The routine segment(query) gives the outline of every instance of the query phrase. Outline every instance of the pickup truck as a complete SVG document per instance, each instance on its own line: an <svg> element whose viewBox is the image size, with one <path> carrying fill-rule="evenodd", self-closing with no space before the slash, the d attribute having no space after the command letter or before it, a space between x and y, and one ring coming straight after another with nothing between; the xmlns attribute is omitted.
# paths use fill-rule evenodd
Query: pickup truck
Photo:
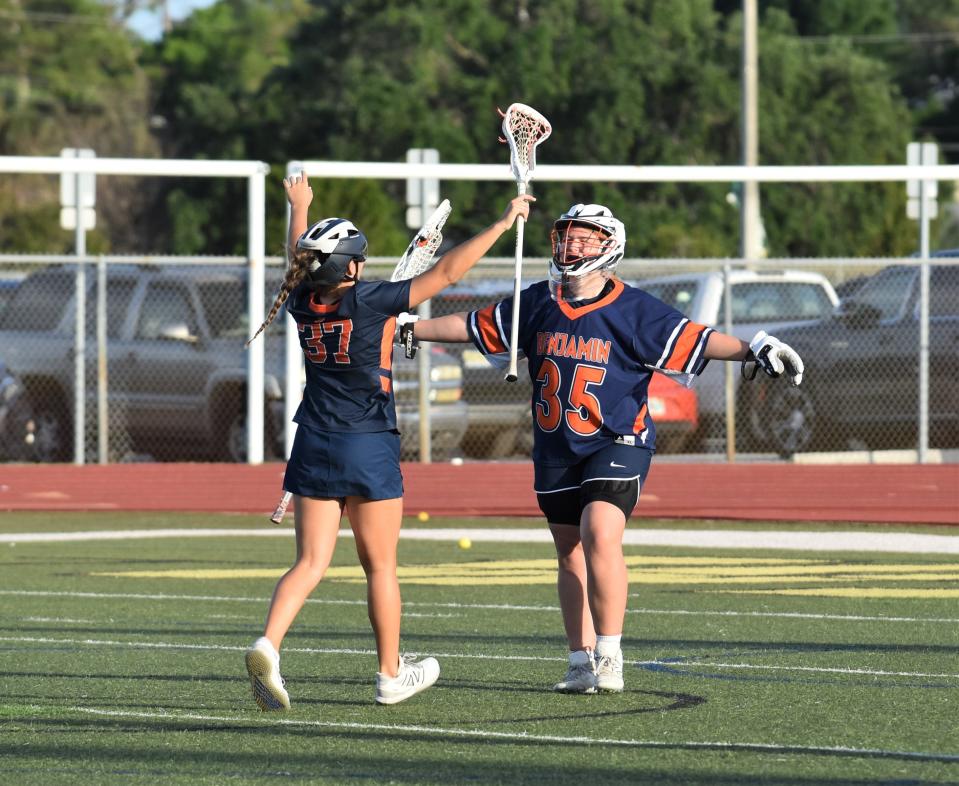
<svg viewBox="0 0 959 786"><path fill-rule="evenodd" d="M245 460L247 359L243 341L251 335L246 312L246 273L236 268L212 267L109 265L107 279L107 359L110 460ZM67 461L73 456L75 267L55 266L36 271L21 282L0 315L0 346L9 371L27 388L35 423L32 460ZM461 398L462 373L459 362L437 348L432 357L430 400L431 432L434 453L455 452L464 432L468 414ZM285 351L282 325L274 325L257 339L267 342L265 364L265 438L267 459L285 458L283 440ZM414 458L418 433L418 366L395 353L394 386L405 458ZM97 375L96 339L96 276L88 271L86 296L87 348L86 362L87 460L94 460ZM267 280L267 303L271 304L280 279L274 274Z"/></svg>
<svg viewBox="0 0 959 786"><path fill-rule="evenodd" d="M865 278L830 316L812 323L778 331L776 335L796 349L804 360L805 374L800 387L773 384L761 374L753 384L743 386L745 421L743 432L760 450L773 450L785 458L804 451L846 449L851 445L868 448L914 448L918 443L920 323L920 267L893 264ZM936 252L930 265L928 355L928 423L930 447L950 449L959 446L959 265L942 263L959 255L959 248Z"/></svg>
<svg viewBox="0 0 959 786"><path fill-rule="evenodd" d="M730 281L732 300L732 334L748 341L761 329L777 336L783 329L816 322L831 315L839 300L830 282L820 273L798 270L770 271L732 270ZM724 330L724 282L722 271L684 273L630 282L680 311L694 322ZM712 361L694 384L699 403L699 428L689 446L702 449L725 442L725 363ZM737 390L740 377L738 363L734 370L733 380Z"/></svg>

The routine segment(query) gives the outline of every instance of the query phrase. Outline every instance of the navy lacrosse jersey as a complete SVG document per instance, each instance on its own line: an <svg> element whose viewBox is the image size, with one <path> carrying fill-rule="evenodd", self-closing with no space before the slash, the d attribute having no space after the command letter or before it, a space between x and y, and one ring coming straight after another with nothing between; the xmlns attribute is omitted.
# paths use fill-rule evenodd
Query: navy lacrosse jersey
<svg viewBox="0 0 959 786"><path fill-rule="evenodd" d="M396 282L360 280L336 304L321 304L305 286L298 286L287 300L286 307L297 323L299 341L305 355L306 383L303 399L293 419L296 423L331 432L370 432L395 430L397 426L392 381L392 353L396 315L409 309L410 280Z"/></svg>
<svg viewBox="0 0 959 786"><path fill-rule="evenodd" d="M704 351L711 328L691 322L680 312L643 291L613 278L599 299L579 307L552 299L547 281L537 282L521 292L517 351L527 358L533 387L532 410L534 426L533 461L546 465L563 466L573 464L620 437L625 443L655 449L655 426L648 407L647 390L654 369L688 385L706 366ZM510 348L513 297L469 314L466 327L473 344L495 365L506 365Z"/></svg>

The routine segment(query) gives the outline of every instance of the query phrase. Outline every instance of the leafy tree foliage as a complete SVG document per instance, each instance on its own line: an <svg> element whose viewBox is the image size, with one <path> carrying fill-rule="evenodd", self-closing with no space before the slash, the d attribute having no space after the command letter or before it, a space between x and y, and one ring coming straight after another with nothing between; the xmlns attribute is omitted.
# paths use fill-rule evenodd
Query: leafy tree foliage
<svg viewBox="0 0 959 786"><path fill-rule="evenodd" d="M113 20L104 6L93 0L5 0L0 31L0 155L57 155L63 147L92 148L101 156L139 157L151 155L155 149L148 128L147 79L138 62L138 45L129 32ZM1 247L12 250L62 251L72 246L72 233L60 231L57 217L59 205L58 180L47 176L16 176L0 180ZM135 184L114 178L99 178L97 185L98 231L90 241L90 249L105 245L107 236L119 243L132 235L131 217L140 203L141 192Z"/></svg>
<svg viewBox="0 0 959 786"><path fill-rule="evenodd" d="M7 0L10 24L0 27L0 151L54 154L60 146L93 147L102 155L144 155L156 144L167 157L265 160L274 167L268 183L268 251L278 253L284 244L283 166L290 160L403 160L409 147L436 147L445 162L507 163L495 109L519 100L541 109L553 122L554 135L538 152L539 162L586 165L733 164L740 161L741 0L386 0L222 0L177 25L157 45L140 47L113 20L137 0L113 0L112 7L90 0L31 0ZM900 163L905 143L921 133L946 140L959 126L956 92L957 41L941 35L959 28L959 0L760 0L760 161L765 164ZM731 184L540 183L526 246L530 254L547 255L551 220L574 201L607 202L627 223L631 256L736 256L739 216L725 200ZM771 253L777 255L877 255L906 252L914 246L915 226L904 219L902 184L763 185L761 202ZM226 179L182 179L127 186L126 220L106 222L104 236L114 248L174 253L243 253L246 246L246 184ZM398 254L406 243L403 182L330 180L314 183L314 215L347 214L368 232L374 254ZM515 189L511 183L443 182L442 189L456 207L446 234L459 240L494 218ZM1 186L0 211L25 215L21 195ZM32 230L15 233L19 249L37 241ZM87 20L84 24L60 24L42 14ZM143 215L136 201L150 198L154 209ZM509 255L511 239L493 252ZM915 35L936 45L915 47Z"/></svg>

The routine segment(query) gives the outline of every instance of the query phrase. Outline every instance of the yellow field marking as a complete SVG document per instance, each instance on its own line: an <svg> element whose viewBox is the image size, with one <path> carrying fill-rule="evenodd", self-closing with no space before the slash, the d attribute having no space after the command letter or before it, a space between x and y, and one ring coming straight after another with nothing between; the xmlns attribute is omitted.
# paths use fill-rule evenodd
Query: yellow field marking
<svg viewBox="0 0 959 786"><path fill-rule="evenodd" d="M789 585L816 583L822 585L857 583L926 582L959 583L959 564L870 564L833 562L829 560L748 558L664 557L633 555L626 558L629 582L641 585L787 585L781 589L739 591L784 594L816 594L845 593L857 597L874 597L862 593L886 591L879 588L832 588L828 587L787 589ZM554 559L547 559L462 562L398 567L398 577L403 584L450 586L550 585L556 582L556 564ZM285 572L283 568L216 569L212 568L100 572L91 575L130 578L162 578L215 580L277 578ZM329 567L325 578L329 581L348 583L365 583L365 576L360 566ZM901 589L904 593L949 592L953 590ZM927 597L951 597L933 594ZM913 597L928 595L903 595Z"/></svg>
<svg viewBox="0 0 959 786"><path fill-rule="evenodd" d="M825 587L823 588L806 588L767 590L712 590L711 593L720 594L750 594L827 597L846 598L889 599L946 599L959 598L959 589L894 588L872 587L868 588L858 587L839 587L833 588Z"/></svg>
<svg viewBox="0 0 959 786"><path fill-rule="evenodd" d="M841 583L874 581L921 581L926 582L959 581L959 573L927 574L897 574L893 576L886 574L839 575L819 576L789 575L779 576L775 575L745 576L732 577L703 575L692 572L684 573L629 572L629 582L640 584L772 584L776 583L783 584L810 583L826 584L832 582Z"/></svg>
<svg viewBox="0 0 959 786"><path fill-rule="evenodd" d="M555 558L529 560L483 561L414 566L400 566L398 572L401 578L408 577L448 576L452 573L459 574L494 574L501 572L520 575L523 570L555 572L556 566ZM283 574L287 568L253 568L247 569L184 569L96 572L90 575L113 577L140 578L184 578L207 579L248 578L274 578ZM767 565L807 565L820 564L822 560L794 560L766 559L746 560L739 558L669 557L629 556L625 558L627 566L658 565L684 566L706 565L731 566L748 564ZM359 566L330 567L324 577L329 580L365 578ZM555 580L555 574L550 580Z"/></svg>

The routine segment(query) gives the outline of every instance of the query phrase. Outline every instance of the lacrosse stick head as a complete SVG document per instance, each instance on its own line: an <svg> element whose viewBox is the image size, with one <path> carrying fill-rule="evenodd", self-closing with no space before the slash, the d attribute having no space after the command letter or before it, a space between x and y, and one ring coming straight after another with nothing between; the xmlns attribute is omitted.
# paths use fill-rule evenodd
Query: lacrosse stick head
<svg viewBox="0 0 959 786"><path fill-rule="evenodd" d="M412 278L424 272L432 266L435 254L443 239L442 229L451 212L451 203L445 198L431 215L413 238L391 275L391 281L398 281Z"/></svg>
<svg viewBox="0 0 959 786"><path fill-rule="evenodd" d="M521 103L512 103L503 115L502 129L505 140L510 147L511 155L511 168L517 184L527 185L532 176L535 165L535 148L548 138L552 130L549 121L533 108Z"/></svg>

